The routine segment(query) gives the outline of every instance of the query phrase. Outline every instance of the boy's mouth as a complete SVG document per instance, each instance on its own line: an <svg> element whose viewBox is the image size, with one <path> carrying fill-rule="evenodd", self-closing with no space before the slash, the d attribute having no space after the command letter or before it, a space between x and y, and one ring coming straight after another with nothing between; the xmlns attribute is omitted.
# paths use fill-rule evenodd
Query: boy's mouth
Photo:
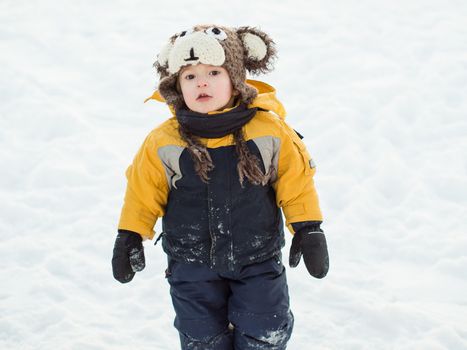
<svg viewBox="0 0 467 350"><path fill-rule="evenodd" d="M209 95L205 93L201 93L201 95L200 93L196 99L198 101L205 101L211 98L212 96Z"/></svg>

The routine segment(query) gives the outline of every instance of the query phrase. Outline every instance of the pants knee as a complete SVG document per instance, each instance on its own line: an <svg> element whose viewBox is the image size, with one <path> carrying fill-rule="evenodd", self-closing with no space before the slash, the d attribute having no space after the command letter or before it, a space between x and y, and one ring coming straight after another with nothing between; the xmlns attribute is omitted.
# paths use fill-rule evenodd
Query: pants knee
<svg viewBox="0 0 467 350"><path fill-rule="evenodd" d="M206 335L201 337L197 336L196 339L193 335L183 332L179 332L181 345L181 350L233 350L232 341L232 334L231 330L227 329L216 335Z"/></svg>
<svg viewBox="0 0 467 350"><path fill-rule="evenodd" d="M243 324L239 323L235 324L235 332L234 337L235 347L241 349L261 349L282 350L286 348L287 343L290 339L293 328L294 320L293 315L290 311L280 315L276 314L255 316L249 315L249 320Z"/></svg>
<svg viewBox="0 0 467 350"><path fill-rule="evenodd" d="M205 320L201 319L195 320L183 320L177 317L174 324L179 333L182 350L232 350L232 331L228 328L228 324L222 325L222 322L213 322L213 320Z"/></svg>

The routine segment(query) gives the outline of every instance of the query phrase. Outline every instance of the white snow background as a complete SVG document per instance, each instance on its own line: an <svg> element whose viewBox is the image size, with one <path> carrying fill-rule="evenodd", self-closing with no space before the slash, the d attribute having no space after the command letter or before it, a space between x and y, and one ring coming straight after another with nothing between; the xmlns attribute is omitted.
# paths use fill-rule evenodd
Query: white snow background
<svg viewBox="0 0 467 350"><path fill-rule="evenodd" d="M0 1L0 214L0 349L113 349L178 349L178 335L172 325L174 315L164 274L166 258L160 246L145 242L147 268L125 286L113 280L110 260L126 183L124 172L146 135L169 116L167 107L154 101L142 104L156 86L157 79L152 65L160 48L172 34L198 23L259 26L276 40L279 56L274 73L259 78L275 86L288 112L287 121L301 133L318 167L316 182L324 214L331 261L330 273L323 281L310 278L302 264L296 269L287 269L292 307L297 321L288 350L328 349L467 349L467 2L463 0L323 1L196 1L23 1ZM287 261L290 235L283 256Z"/></svg>

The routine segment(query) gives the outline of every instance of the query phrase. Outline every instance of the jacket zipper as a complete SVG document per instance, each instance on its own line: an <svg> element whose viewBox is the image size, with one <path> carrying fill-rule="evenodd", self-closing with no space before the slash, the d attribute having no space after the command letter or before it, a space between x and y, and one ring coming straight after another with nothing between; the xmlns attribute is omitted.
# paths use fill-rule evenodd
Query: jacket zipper
<svg viewBox="0 0 467 350"><path fill-rule="evenodd" d="M210 258L210 265L212 269L214 266L214 256L215 242L216 240L211 228L212 220L212 210L210 193L209 188L209 184L207 184L207 192L208 210L208 214L209 222L208 224L210 237L211 237Z"/></svg>

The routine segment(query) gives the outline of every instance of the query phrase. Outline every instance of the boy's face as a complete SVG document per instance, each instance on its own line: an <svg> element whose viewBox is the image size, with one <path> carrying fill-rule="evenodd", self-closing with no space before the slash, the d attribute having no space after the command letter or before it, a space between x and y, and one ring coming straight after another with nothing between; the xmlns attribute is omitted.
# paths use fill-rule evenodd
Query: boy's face
<svg viewBox="0 0 467 350"><path fill-rule="evenodd" d="M228 105L232 97L233 89L231 81L228 72L225 68L221 67L203 64L186 66L179 75L179 81L183 97L186 104L189 109L195 112L206 113L218 110Z"/></svg>

